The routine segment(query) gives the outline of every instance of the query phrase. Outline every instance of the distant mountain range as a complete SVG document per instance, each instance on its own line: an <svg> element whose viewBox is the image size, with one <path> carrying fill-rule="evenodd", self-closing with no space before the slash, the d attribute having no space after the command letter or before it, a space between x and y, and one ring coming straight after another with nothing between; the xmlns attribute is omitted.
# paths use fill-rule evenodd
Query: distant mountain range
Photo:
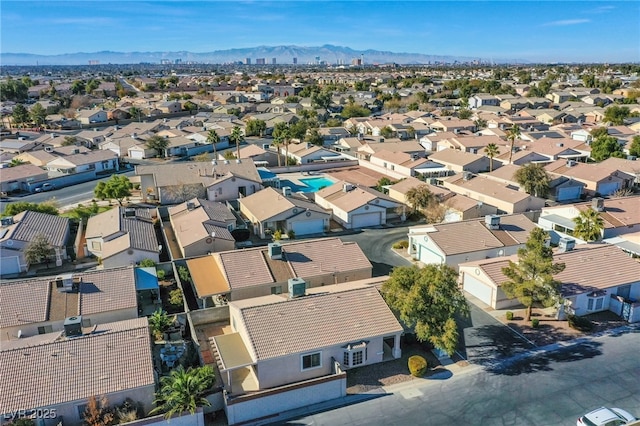
<svg viewBox="0 0 640 426"><path fill-rule="evenodd" d="M398 53L386 51L368 50L361 51L339 46L327 45L316 47L307 47L291 45L282 46L261 46L250 48L220 50L202 53L184 51L170 52L122 52L104 51L89 53L84 52L53 55L40 55L24 53L0 53L0 64L5 66L14 65L87 65L91 63L108 64L135 64L144 63L159 64L164 62L175 63L179 61L183 63L222 64L245 62L248 57L254 65L260 58L269 66L275 57L276 64L290 65L294 63L294 57L300 65L317 63L318 61L332 65L339 64L350 65L354 59L363 59L365 64L382 64L395 63L404 65L464 62L480 61L486 63L527 63L523 60L448 56L413 53Z"/></svg>

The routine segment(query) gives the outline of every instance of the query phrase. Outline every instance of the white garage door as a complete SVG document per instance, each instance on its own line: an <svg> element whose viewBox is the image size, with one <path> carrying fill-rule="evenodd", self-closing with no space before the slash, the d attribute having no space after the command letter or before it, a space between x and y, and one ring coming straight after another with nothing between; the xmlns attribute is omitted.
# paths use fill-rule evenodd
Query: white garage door
<svg viewBox="0 0 640 426"><path fill-rule="evenodd" d="M476 297L486 304L491 306L492 302L492 289L491 287L465 272L463 287L465 291Z"/></svg>
<svg viewBox="0 0 640 426"><path fill-rule="evenodd" d="M324 231L324 221L321 219L317 219L315 220L297 221L292 223L292 228L296 236L300 236L305 235L321 233Z"/></svg>
<svg viewBox="0 0 640 426"><path fill-rule="evenodd" d="M358 214L352 216L352 228L360 228L364 227L377 226L381 224L381 212L373 212L371 213Z"/></svg>
<svg viewBox="0 0 640 426"><path fill-rule="evenodd" d="M132 159L143 159L144 155L144 151L131 150L129 154Z"/></svg>
<svg viewBox="0 0 640 426"><path fill-rule="evenodd" d="M0 275L16 274L20 272L19 261L18 256L4 256L0 258Z"/></svg>

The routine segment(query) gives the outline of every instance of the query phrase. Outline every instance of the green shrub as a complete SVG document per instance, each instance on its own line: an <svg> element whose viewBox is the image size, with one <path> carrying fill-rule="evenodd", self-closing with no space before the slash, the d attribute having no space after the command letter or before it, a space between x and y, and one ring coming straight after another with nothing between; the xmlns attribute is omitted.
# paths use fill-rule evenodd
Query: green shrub
<svg viewBox="0 0 640 426"><path fill-rule="evenodd" d="M291 230L290 229L287 233L287 234L290 240L291 239L295 239L295 231Z"/></svg>
<svg viewBox="0 0 640 426"><path fill-rule="evenodd" d="M421 356L415 355L408 358L408 364L409 370L412 376L417 377L422 377L425 373L427 369L427 361Z"/></svg>
<svg viewBox="0 0 640 426"><path fill-rule="evenodd" d="M159 280L164 280L166 275L166 272L164 270L160 269L158 270L157 271L157 276Z"/></svg>
<svg viewBox="0 0 640 426"><path fill-rule="evenodd" d="M175 289L170 291L169 296L169 302L171 305L178 306L182 306L183 304L183 298L182 291L178 288Z"/></svg>
<svg viewBox="0 0 640 426"><path fill-rule="evenodd" d="M585 332L592 331L594 326L592 322L589 319L574 315L568 315L568 323L571 328L581 331Z"/></svg>
<svg viewBox="0 0 640 426"><path fill-rule="evenodd" d="M514 316L514 313L511 311L507 311L506 314L506 319L510 321L513 320Z"/></svg>
<svg viewBox="0 0 640 426"><path fill-rule="evenodd" d="M531 321L532 328L538 328L539 324L539 319L537 318L533 318Z"/></svg>
<svg viewBox="0 0 640 426"><path fill-rule="evenodd" d="M394 249L403 249L408 248L408 244L409 244L408 240L401 240L392 245Z"/></svg>
<svg viewBox="0 0 640 426"><path fill-rule="evenodd" d="M281 240L282 238L282 231L280 230L276 230L273 234L273 239L277 241Z"/></svg>
<svg viewBox="0 0 640 426"><path fill-rule="evenodd" d="M139 262L139 266L142 267L154 267L156 264L156 262L151 259L147 258L146 258Z"/></svg>

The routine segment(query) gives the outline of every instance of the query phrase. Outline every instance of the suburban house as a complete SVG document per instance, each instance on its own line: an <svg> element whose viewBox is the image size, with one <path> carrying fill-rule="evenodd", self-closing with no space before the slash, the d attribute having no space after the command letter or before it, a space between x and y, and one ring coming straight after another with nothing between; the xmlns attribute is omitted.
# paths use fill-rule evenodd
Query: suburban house
<svg viewBox="0 0 640 426"><path fill-rule="evenodd" d="M468 108L472 109L476 109L485 106L500 106L500 100L496 96L484 93L478 93L468 98Z"/></svg>
<svg viewBox="0 0 640 426"><path fill-rule="evenodd" d="M490 167L490 159L482 154L476 154L469 152L463 152L452 149L446 149L432 153L429 157L429 160L440 164L444 167L457 173L466 172L477 173L489 171ZM494 161L494 168L497 168L498 162Z"/></svg>
<svg viewBox="0 0 640 426"><path fill-rule="evenodd" d="M324 239L296 241L284 244L271 243L266 247L259 247L216 253L206 256L186 260L199 303L206 307L219 304L219 296L233 301L272 294L287 293L287 283L290 278L299 278L304 280L308 288L372 278L372 265L356 243L343 242L338 238L326 238Z"/></svg>
<svg viewBox="0 0 640 426"><path fill-rule="evenodd" d="M100 143L104 142L108 136L112 134L113 130L110 128L102 130L84 130L80 132L75 135L76 139L80 141L81 144L89 148L98 147Z"/></svg>
<svg viewBox="0 0 640 426"><path fill-rule="evenodd" d="M230 161L226 160L220 161L213 160L212 162L186 162L158 165L136 165L136 175L140 176L143 199L145 201L158 201L162 204L171 204L180 203L196 197L208 199L214 201L227 201L250 195L262 189L262 180L253 161Z"/></svg>
<svg viewBox="0 0 640 426"><path fill-rule="evenodd" d="M474 132L476 129L476 125L472 120L468 119L459 119L455 117L448 116L441 118L434 122L430 124L431 129L441 132L453 132L457 134L462 131L467 131Z"/></svg>
<svg viewBox="0 0 640 426"><path fill-rule="evenodd" d="M609 157L609 158L597 164L601 167L607 168L616 171L620 171L627 174L635 177L633 184L635 187L640 186L640 161L629 159L630 158L625 159L613 157Z"/></svg>
<svg viewBox="0 0 640 426"><path fill-rule="evenodd" d="M442 185L446 188L458 194L466 196L475 200L479 203L488 204L497 208L499 213L519 213L528 211L539 210L545 205L545 200L520 191L509 184L488 178L483 175L474 175L468 172L464 172L447 178L442 179Z"/></svg>
<svg viewBox="0 0 640 426"><path fill-rule="evenodd" d="M554 262L565 264L565 269L553 277L562 284L561 290L565 309L570 313L580 316L609 310L631 323L640 321L640 264L621 249L613 245L591 244L574 245L576 240L566 239L565 246L554 251ZM460 277L463 289L495 309L503 309L521 304L517 299L508 299L500 288L501 284L508 280L502 271L509 261L517 262L518 258L514 255L508 258L479 260L479 261L460 264ZM603 279L603 265L607 265L607 269L616 273L608 275Z"/></svg>
<svg viewBox="0 0 640 426"><path fill-rule="evenodd" d="M107 110L79 110L76 115L76 119L82 124L86 125L96 123L103 123L108 121L107 114Z"/></svg>
<svg viewBox="0 0 640 426"><path fill-rule="evenodd" d="M180 102L176 101L167 101L160 103L157 107L157 109L161 111L161 113L167 114L171 114L178 113L182 111L182 105Z"/></svg>
<svg viewBox="0 0 640 426"><path fill-rule="evenodd" d="M87 252L101 259L104 268L109 268L138 263L145 259L150 259L157 263L159 259L160 248L153 222L156 212L146 208L115 207L105 212L93 216L88 219L85 235Z"/></svg>
<svg viewBox="0 0 640 426"><path fill-rule="evenodd" d="M70 234L70 218L63 217L27 210L12 216L2 218L0 232L0 275L5 276L26 272L30 266L25 258L25 250L37 235L44 235L52 248L52 257L55 261L55 266L60 266L68 257L66 247ZM50 259L42 259L48 263Z"/></svg>
<svg viewBox="0 0 640 426"><path fill-rule="evenodd" d="M89 398L96 396L105 396L111 405L120 405L128 398L140 404L145 413L152 409L155 389L155 374L152 361L151 342L147 318L141 318L101 324L88 331L80 330L78 337L62 337L60 333L55 333L3 343L0 353L0 363L3 367L3 390L0 394L0 405L3 419L11 419L13 413L28 410L34 413L51 413L52 419L39 419L38 424L49 426L58 425L63 418L64 425L77 426L84 424L83 417Z"/></svg>
<svg viewBox="0 0 640 426"><path fill-rule="evenodd" d="M306 164L320 162L341 161L345 159L342 155L334 151L304 142L297 144L289 144L288 147L282 146L280 148L280 154L287 155L291 158L295 159L296 164Z"/></svg>
<svg viewBox="0 0 640 426"><path fill-rule="evenodd" d="M456 135L453 137L443 139L437 142L437 151L441 151L448 148L471 153L483 155L487 145L494 144L499 147L503 147L505 145L505 141L499 137L494 135L483 135L475 134L472 136L462 136Z"/></svg>
<svg viewBox="0 0 640 426"><path fill-rule="evenodd" d="M248 159L254 162L255 166L269 166L273 167L278 165L278 153L273 151L268 151L258 145L251 144L240 147L239 154L241 159ZM225 159L223 154L218 154L217 160L224 161Z"/></svg>
<svg viewBox="0 0 640 426"><path fill-rule="evenodd" d="M516 253L519 248L524 247L530 232L536 225L522 213L512 215L489 215L482 218L446 223L414 226L409 228L408 239L408 254L419 261L428 264L445 264L456 269L460 263L489 258L506 256Z"/></svg>
<svg viewBox="0 0 640 426"><path fill-rule="evenodd" d="M322 189L315 194L315 201L319 206L332 211L332 217L346 229L353 229L383 225L393 219L404 218L403 203L399 202L388 196L374 189L360 185L339 181L328 187Z"/></svg>
<svg viewBox="0 0 640 426"><path fill-rule="evenodd" d="M596 195L605 196L610 195L620 189L630 188L634 184L635 176L610 167L599 164L583 163L577 162L573 160L562 160L562 159L546 165L545 168L552 177L561 176L579 181L586 185L585 192L589 195Z"/></svg>
<svg viewBox="0 0 640 426"><path fill-rule="evenodd" d="M425 182L413 177L409 177L404 179L385 188L387 189L389 197L390 197L399 202L412 207L406 198L406 194L410 189L424 185L426 185L430 192L436 197L437 201L442 202L454 196L456 194L444 188Z"/></svg>
<svg viewBox="0 0 640 426"><path fill-rule="evenodd" d="M169 218L172 230L181 253L171 253L175 259L179 254L184 258L206 255L211 252L233 250L235 246L235 240L231 234L236 226L236 217L225 204L200 198L194 198L183 203L168 208Z"/></svg>
<svg viewBox="0 0 640 426"><path fill-rule="evenodd" d="M47 170L67 175L86 172L93 172L97 174L103 174L111 172L117 172L119 168L118 156L110 150L98 150L81 153L79 151L67 156L54 159L46 164Z"/></svg>
<svg viewBox="0 0 640 426"><path fill-rule="evenodd" d="M291 288L288 294L272 295L230 302L229 309L231 327L228 333L210 337L225 388L225 407L230 425L276 414L283 411L346 396L345 370L401 358L400 339L404 329L385 302L375 285L361 282L326 286L319 289L305 289L305 281L293 278L288 284Z"/></svg>
<svg viewBox="0 0 640 426"><path fill-rule="evenodd" d="M596 210L603 221L604 226L602 234L602 239L607 239L640 232L640 196L605 199L598 197L594 198L590 201L569 205L546 207L542 209L537 225L548 231L554 244L561 238L572 238L579 242L583 241L573 235L575 227L574 219L582 212L590 208Z"/></svg>
<svg viewBox="0 0 640 426"><path fill-rule="evenodd" d="M3 168L0 174L0 191L8 193L22 191L31 191L32 185L48 180L48 172L37 166L32 164L22 164L14 167Z"/></svg>
<svg viewBox="0 0 640 426"><path fill-rule="evenodd" d="M87 327L110 322L138 318L138 307L134 267L127 266L97 271L93 271L5 282L1 285L2 297L0 304L3 314L0 332L0 341L10 340L54 332L60 333L65 330L65 321L71 317L81 317L83 327Z"/></svg>
<svg viewBox="0 0 640 426"><path fill-rule="evenodd" d="M411 154L403 152L393 152L386 150L381 150L368 157L371 164L381 167L384 169L393 171L401 175L409 177L411 176L415 176L418 170L427 167L430 161L425 158L423 153L422 157L418 154Z"/></svg>
<svg viewBox="0 0 640 426"><path fill-rule="evenodd" d="M316 234L320 234L328 230L331 212L305 198L292 193L290 188L277 189L269 187L251 195L239 199L240 211L253 226L253 233L263 239L268 238L277 231L281 231L285 235L292 231L296 238Z"/></svg>

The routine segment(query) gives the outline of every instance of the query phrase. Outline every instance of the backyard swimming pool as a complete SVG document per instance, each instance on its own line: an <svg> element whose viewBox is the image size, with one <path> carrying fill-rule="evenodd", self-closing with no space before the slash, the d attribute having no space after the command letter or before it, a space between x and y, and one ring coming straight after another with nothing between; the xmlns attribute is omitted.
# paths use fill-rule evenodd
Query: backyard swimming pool
<svg viewBox="0 0 640 426"><path fill-rule="evenodd" d="M316 192L320 189L334 184L335 182L329 178L323 177L315 177L313 178L309 178L297 179L304 185L299 185L288 179L284 179L280 181L280 187L290 187L292 192Z"/></svg>

